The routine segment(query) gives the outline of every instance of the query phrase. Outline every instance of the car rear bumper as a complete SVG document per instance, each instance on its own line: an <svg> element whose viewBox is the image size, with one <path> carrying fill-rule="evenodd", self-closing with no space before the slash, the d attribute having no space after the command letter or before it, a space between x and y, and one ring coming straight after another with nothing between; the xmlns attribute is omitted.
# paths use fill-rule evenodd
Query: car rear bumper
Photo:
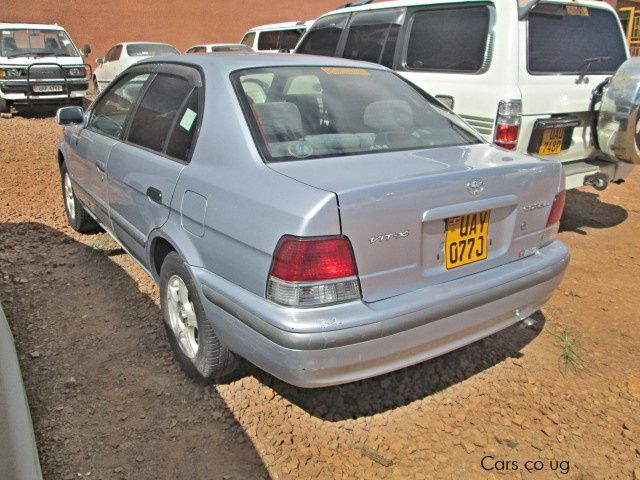
<svg viewBox="0 0 640 480"><path fill-rule="evenodd" d="M221 340L232 350L282 380L301 387L319 387L349 382L393 371L443 354L483 338L522 320L538 310L550 296L561 280L569 261L568 248L559 241L554 241L532 256L464 278L372 303L356 302L314 309L295 309L282 307L246 291L203 269L193 269L202 291L205 309Z"/></svg>

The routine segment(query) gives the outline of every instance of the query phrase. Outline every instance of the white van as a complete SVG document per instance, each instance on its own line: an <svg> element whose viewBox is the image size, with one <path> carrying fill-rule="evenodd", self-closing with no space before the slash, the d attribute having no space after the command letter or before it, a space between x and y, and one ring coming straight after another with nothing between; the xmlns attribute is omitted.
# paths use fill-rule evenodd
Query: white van
<svg viewBox="0 0 640 480"><path fill-rule="evenodd" d="M0 112L8 112L12 104L65 104L72 103L81 104L88 87L87 75L90 68L82 58L92 51L87 44L81 50L76 47L67 33L62 27L54 25L0 23Z"/></svg>
<svg viewBox="0 0 640 480"><path fill-rule="evenodd" d="M296 53L319 54L364 60L386 65L451 108L489 140L504 148L559 162L564 165L567 189L588 184L600 189L627 176L640 157L626 161L601 151L596 133L599 101L604 84L629 56L620 22L613 8L603 1L577 0L401 0L341 9L323 15L310 28L297 47Z"/></svg>
<svg viewBox="0 0 640 480"><path fill-rule="evenodd" d="M298 21L273 24L258 26L250 29L242 38L241 43L251 48L255 51L266 52L290 52L294 50L298 42L309 26L313 24L313 20L307 21Z"/></svg>

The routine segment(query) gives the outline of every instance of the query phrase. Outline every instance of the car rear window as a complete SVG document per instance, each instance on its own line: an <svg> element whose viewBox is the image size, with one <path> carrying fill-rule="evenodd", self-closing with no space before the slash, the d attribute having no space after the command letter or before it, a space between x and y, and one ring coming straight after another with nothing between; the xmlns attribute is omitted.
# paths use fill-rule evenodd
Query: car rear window
<svg viewBox="0 0 640 480"><path fill-rule="evenodd" d="M350 14L340 14L338 15L332 15L318 19L312 26L308 33L303 39L296 53L330 56L334 56L340 39L341 34L346 24Z"/></svg>
<svg viewBox="0 0 640 480"><path fill-rule="evenodd" d="M127 54L134 57L139 56L155 56L181 53L171 45L148 43L150 44L133 44L127 45Z"/></svg>
<svg viewBox="0 0 640 480"><path fill-rule="evenodd" d="M606 74L615 72L626 59L624 40L615 14L607 10L573 5L543 4L535 7L528 16L528 69L531 74L570 74L579 72L581 68L586 68L585 64L589 60L593 60L588 67L588 72Z"/></svg>
<svg viewBox="0 0 640 480"><path fill-rule="evenodd" d="M410 33L406 56L406 68L413 70L436 71L446 71L468 73L475 73L485 67L489 59L487 53L489 43L490 15L490 7L485 5L427 9L413 14L410 25Z"/></svg>
<svg viewBox="0 0 640 480"><path fill-rule="evenodd" d="M346 67L274 67L236 72L232 77L258 147L267 161L300 160L314 158L463 145L482 142L478 136L452 112L424 95L391 71Z"/></svg>

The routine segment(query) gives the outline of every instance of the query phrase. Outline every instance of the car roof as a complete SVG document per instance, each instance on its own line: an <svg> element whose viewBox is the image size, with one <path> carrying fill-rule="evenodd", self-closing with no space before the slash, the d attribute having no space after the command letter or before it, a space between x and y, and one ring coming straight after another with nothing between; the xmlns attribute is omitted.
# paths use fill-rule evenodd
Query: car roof
<svg viewBox="0 0 640 480"><path fill-rule="evenodd" d="M376 3L371 3L359 6L341 8L324 13L320 18L329 15L341 13L347 13L372 10L418 6L427 5L451 4L453 0L392 0ZM569 4L576 3L583 6L604 8L613 9L611 6L601 0L573 0L541 0L541 3L564 3ZM455 3L470 3L487 2L487 0L456 0ZM489 0L497 4L499 0Z"/></svg>
<svg viewBox="0 0 640 480"><path fill-rule="evenodd" d="M136 41L132 42L126 42L115 44L118 45L126 46L131 45L150 45L148 44L155 45L161 45L172 46L173 48L173 45L166 43L162 42L146 41Z"/></svg>
<svg viewBox="0 0 640 480"><path fill-rule="evenodd" d="M298 28L307 27L311 25L316 20L307 20L305 21L295 21L278 23L262 25L253 27L248 30L248 32L265 30L269 30L291 28L293 29Z"/></svg>
<svg viewBox="0 0 640 480"><path fill-rule="evenodd" d="M138 66L147 63L178 63L200 67L206 72L219 72L227 75L235 71L246 69L291 66L317 66L366 68L380 70L389 70L385 67L377 64L346 59L331 57L298 54L292 55L273 53L239 52L221 52L214 55L192 55L188 54L172 55L165 55L147 58L137 63Z"/></svg>
<svg viewBox="0 0 640 480"><path fill-rule="evenodd" d="M17 23L0 23L0 30L5 29L40 29L55 30L64 31L65 29L59 25L53 24L39 24Z"/></svg>

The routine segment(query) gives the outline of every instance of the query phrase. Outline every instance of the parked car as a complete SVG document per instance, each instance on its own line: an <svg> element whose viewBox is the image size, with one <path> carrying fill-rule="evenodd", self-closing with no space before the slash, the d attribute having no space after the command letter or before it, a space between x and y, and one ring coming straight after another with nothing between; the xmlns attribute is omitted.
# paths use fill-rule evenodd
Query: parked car
<svg viewBox="0 0 640 480"><path fill-rule="evenodd" d="M0 113L9 112L12 105L41 104L54 104L62 105L70 103L81 104L88 87L88 68L83 59L91 50L89 45L85 45L81 51L74 44L64 28L54 25L8 23L0 23Z"/></svg>
<svg viewBox="0 0 640 480"><path fill-rule="evenodd" d="M180 53L176 48L171 45L162 43L138 42L130 42L116 45L111 48L104 57L96 59L98 66L93 74L94 91L99 92L115 78L128 67L143 59L155 56Z"/></svg>
<svg viewBox="0 0 640 480"><path fill-rule="evenodd" d="M562 164L565 171L567 189L589 184L602 190L610 183L624 179L634 166L602 151L597 140L598 107L603 85L628 57L624 34L614 9L605 2L585 0L522 1L470 0L400 0L336 10L319 17L299 44L296 52L366 60L390 67L409 81L435 96L457 113L489 140L504 148Z"/></svg>
<svg viewBox="0 0 640 480"><path fill-rule="evenodd" d="M0 423L3 427L0 431L0 449L3 453L0 457L0 468L3 478L15 480L42 480L41 470L35 436L27 398L22 378L18 356L15 348L13 336L8 322L0 304Z"/></svg>
<svg viewBox="0 0 640 480"><path fill-rule="evenodd" d="M183 369L193 376L210 379L230 371L238 354L286 382L305 387L339 384L392 371L456 349L529 317L546 301L560 281L569 260L567 247L555 238L565 199L561 165L495 147L440 103L384 67L361 62L313 56L265 55L187 55L145 60L127 70L96 99L86 112L76 106L58 110L57 120L65 126L58 153L66 213L71 227L83 233L101 225L159 282L162 310L170 343Z"/></svg>
<svg viewBox="0 0 640 480"><path fill-rule="evenodd" d="M288 22L258 26L251 29L243 36L241 43L250 47L255 51L272 52L291 52L296 46L298 42L306 30L314 21L302 21Z"/></svg>
<svg viewBox="0 0 640 480"><path fill-rule="evenodd" d="M253 52L252 48L246 45L240 44L204 44L191 47L185 53L203 53L226 52Z"/></svg>

